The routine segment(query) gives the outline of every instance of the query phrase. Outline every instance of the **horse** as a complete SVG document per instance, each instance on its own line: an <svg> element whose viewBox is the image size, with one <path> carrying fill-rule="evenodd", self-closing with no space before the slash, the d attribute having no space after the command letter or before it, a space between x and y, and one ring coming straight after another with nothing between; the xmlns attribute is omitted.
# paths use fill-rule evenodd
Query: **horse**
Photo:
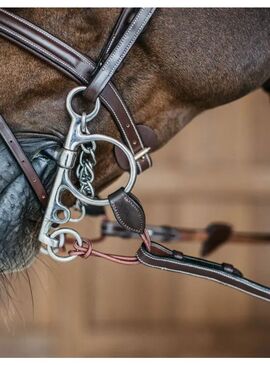
<svg viewBox="0 0 270 365"><path fill-rule="evenodd" d="M200 113L240 98L261 87L268 88L270 75L270 9L227 9L164 8L157 9L146 29L132 48L121 68L121 72L117 72L113 80L138 124L150 127L155 132L156 142L153 151L160 148L194 119ZM1 49L0 62L1 85L0 89L1 111L23 147L32 157L47 146L52 150L50 163L38 162L36 166L50 188L56 168L53 150L64 138L68 131L70 119L65 110L65 101L68 91L75 87L75 83L42 61L1 37L0 42ZM4 273L22 270L30 266L39 252L38 234L42 218L42 213L33 191L29 187L19 167L15 163L2 142L0 152L0 271ZM38 9L11 9L12 13L20 16L48 31L96 61L121 9L92 8L82 9ZM95 188L98 193L120 176L123 172L115 161L111 145L106 144L97 151L97 167L95 173ZM116 139L121 138L111 116L106 109L101 108L100 112L89 126L90 132L108 135Z"/></svg>

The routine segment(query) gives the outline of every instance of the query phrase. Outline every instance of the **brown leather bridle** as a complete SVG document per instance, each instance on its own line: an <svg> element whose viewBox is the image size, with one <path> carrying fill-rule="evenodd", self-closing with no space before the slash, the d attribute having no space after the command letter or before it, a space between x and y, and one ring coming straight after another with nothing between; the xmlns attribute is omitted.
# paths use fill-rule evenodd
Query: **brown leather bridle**
<svg viewBox="0 0 270 365"><path fill-rule="evenodd" d="M24 48L55 67L79 84L85 85L89 85L92 78L93 73L96 74L98 69L92 60L49 33L24 19L3 9L0 9L0 35ZM139 173L152 166L151 158L146 150L145 141L148 143L147 147L154 147L156 142L155 133L149 128L136 124L133 119L124 101L115 86L112 82L108 82L100 93L100 99L104 106L110 113L115 120L124 142L130 149L134 155L138 154L142 156L137 161ZM113 35L120 34L123 30L123 19L118 26L117 22ZM121 167L126 165L122 155L117 154L117 161ZM98 62L99 68L104 57L102 52L102 58ZM87 90L86 97L90 91ZM109 38L108 44L111 42Z"/></svg>
<svg viewBox="0 0 270 365"><path fill-rule="evenodd" d="M155 148L155 134L151 129L135 123L128 109L116 88L111 81L113 76L154 13L155 9L123 9L107 42L100 54L96 64L86 56L44 30L20 17L4 9L0 10L0 35L24 48L52 65L80 84L87 86L83 96L90 101L95 101L99 96L104 107L110 112L118 127L124 142L134 155L139 173L150 167L152 163L149 154L149 150ZM116 262L131 264L140 262L147 266L179 273L184 273L209 279L232 287L264 300L270 301L270 288L254 282L245 278L238 269L229 264L221 264L185 255L179 251L171 250L152 241L158 233L163 240L169 242L173 239L182 238L190 240L197 239L205 241L205 249L203 253L208 253L223 242L234 239L238 241L245 239L252 241L256 240L269 240L269 236L254 234L234 233L230 226L222 224L213 224L204 230L191 230L168 227L145 227L145 219L142 207L137 199L131 194L127 194L121 189L109 197L111 206L120 225L104 219L102 227L103 236L110 235L133 237L134 231L142 237L144 243L138 251L136 258L102 253L93 249L92 242L85 239L82 247L72 241L74 248L69 254L87 257L92 255L109 259ZM47 195L42 183L36 173L4 119L0 117L0 132L2 136L36 194L43 208L46 207ZM116 159L120 167L126 168L126 162L122 152L116 151ZM131 209L136 208L129 218L125 217L127 210Z"/></svg>

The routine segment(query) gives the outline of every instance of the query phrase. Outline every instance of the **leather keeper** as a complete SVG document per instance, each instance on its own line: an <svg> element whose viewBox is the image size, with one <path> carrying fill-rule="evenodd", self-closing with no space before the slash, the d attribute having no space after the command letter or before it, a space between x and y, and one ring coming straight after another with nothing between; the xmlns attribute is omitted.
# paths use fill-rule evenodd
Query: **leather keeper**
<svg viewBox="0 0 270 365"><path fill-rule="evenodd" d="M149 147L151 148L150 152L154 151L157 147L158 144L157 137L154 131L151 127L145 125L139 124L136 125L136 126L143 144L144 148L148 148ZM114 153L117 163L122 170L127 171L129 170L129 163L127 158L125 154L119 148L115 146L114 149ZM138 173L142 173L145 169L149 168L149 159L152 164L152 162L149 153L140 158L137 162L141 165L138 168ZM133 150L137 153L138 153L144 149L139 146L135 149Z"/></svg>
<svg viewBox="0 0 270 365"><path fill-rule="evenodd" d="M131 193L126 193L124 188L120 188L115 192L109 195L108 198L112 209L116 219L119 224L127 230L130 231L135 232L139 234L143 234L145 227L145 216L144 211L138 199Z"/></svg>

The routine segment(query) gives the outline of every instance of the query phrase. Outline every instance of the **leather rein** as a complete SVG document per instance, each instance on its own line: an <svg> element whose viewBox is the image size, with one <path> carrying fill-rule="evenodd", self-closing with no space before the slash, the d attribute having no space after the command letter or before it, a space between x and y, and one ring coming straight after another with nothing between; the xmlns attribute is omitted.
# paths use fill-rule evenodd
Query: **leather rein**
<svg viewBox="0 0 270 365"><path fill-rule="evenodd" d="M155 11L155 8L123 9L108 40L102 50L96 62L79 52L51 34L26 20L4 9L0 9L0 35L49 63L81 86L71 91L67 98L66 106L71 118L71 126L59 159L57 176L49 198L41 181L4 118L0 115L0 133L33 189L43 209L46 210L39 238L42 243L42 251L59 261L70 261L78 256L87 257L91 255L108 259L112 261L127 264L141 263L149 267L206 278L231 287L264 300L270 301L270 288L245 278L240 271L229 264L220 264L199 258L188 256L178 251L167 248L153 241L159 237L164 242L175 240L190 240L197 239L205 241L205 249L203 253L209 253L215 247L228 240L269 240L269 236L255 234L235 233L229 225L213 224L204 230L191 230L169 227L146 226L144 211L139 201L131 192L136 176L153 165L148 151L155 149L155 134L150 128L135 123L124 101L111 80L132 47L150 20ZM107 254L101 252L93 248L93 244L100 240L83 239L76 231L66 228L57 228L63 224L72 221L68 208L61 206L65 218L58 217L61 189L69 190L77 199L79 210L83 218L87 206L99 207L102 215L105 215L103 206L110 205L118 223L110 222L105 218L102 223L102 237L113 236L128 238L139 235L143 242L135 257ZM95 150L97 141L105 141L114 144L116 161L122 169L130 170L130 178L126 187L119 189L104 200L99 200L93 189L92 182L94 178ZM90 134L86 124L99 113L100 103L110 112L120 132L122 141L120 142L107 136ZM94 110L89 114L78 115L71 107L71 100L77 94L81 94L90 102L95 104ZM80 149L80 165L77 169L77 176L81 185L80 192L69 179L69 173L74 167L78 154ZM73 247L65 257L59 255L70 242ZM69 234L73 239L64 238Z"/></svg>

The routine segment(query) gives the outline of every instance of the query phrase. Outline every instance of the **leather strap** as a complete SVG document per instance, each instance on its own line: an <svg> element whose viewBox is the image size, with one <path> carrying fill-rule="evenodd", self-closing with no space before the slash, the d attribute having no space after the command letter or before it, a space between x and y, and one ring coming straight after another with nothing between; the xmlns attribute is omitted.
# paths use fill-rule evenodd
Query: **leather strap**
<svg viewBox="0 0 270 365"><path fill-rule="evenodd" d="M147 225L146 228L148 231L151 239L165 243L168 243L178 241L182 241L189 240L184 229L162 225L163 226L151 225ZM103 237L107 236L114 237L118 237L126 239L134 239L138 237L137 233L130 231L126 230L123 226L116 222L108 220L107 217L101 222L101 232ZM90 211L90 215L94 215L91 213Z"/></svg>
<svg viewBox="0 0 270 365"><path fill-rule="evenodd" d="M203 229L195 228L174 227L163 225L160 226L156 225L147 225L146 227L152 240L165 243L186 242L202 242L202 246L201 255L204 256L208 255L214 251L223 244L227 242L232 242L248 244L270 244L270 233L246 232L236 232L231 225L225 223L213 222ZM127 230L116 222L108 220L106 217L101 223L101 228L102 236L106 236L119 237L127 239L132 239L137 238L137 234ZM105 211L103 209L99 214L105 216ZM93 214L90 210L87 214Z"/></svg>
<svg viewBox="0 0 270 365"><path fill-rule="evenodd" d="M127 29L123 34L121 38L117 43L115 47L108 55L104 63L100 65L99 69L97 69L93 78L90 84L85 91L84 94L88 100L94 102L111 79L121 64L140 34L141 34L144 28L147 24L154 12L156 8L141 8L137 14L131 22ZM114 34L113 36L113 44L114 42Z"/></svg>
<svg viewBox="0 0 270 365"><path fill-rule="evenodd" d="M270 301L270 288L267 287L243 277L242 273L231 265L226 263L220 264L210 261L185 255L183 253L173 250L171 250L159 244L152 242L151 247L151 252L147 252L144 243L137 252L137 257L140 262L146 266L169 271L182 274L186 274L203 278L217 282L231 287L261 299L268 301Z"/></svg>
<svg viewBox="0 0 270 365"><path fill-rule="evenodd" d="M125 188L121 188L116 191L108 196L109 202L116 219L121 226L125 229L138 234L143 234L145 230L145 214L142 206L138 199L131 193L126 193L124 189Z"/></svg>
<svg viewBox="0 0 270 365"><path fill-rule="evenodd" d="M96 63L96 70L99 70L102 65L105 61L110 52L112 51L115 46L119 41L120 38L124 32L126 25L131 21L131 17L135 15L138 11L140 9L136 8L124 8L121 12L109 38L106 43L99 55L98 60Z"/></svg>
<svg viewBox="0 0 270 365"><path fill-rule="evenodd" d="M7 146L16 160L23 172L36 195L40 202L41 206L45 209L47 204L47 199L48 199L46 191L39 177L33 167L31 163L23 151L21 147L16 138L8 126L2 115L0 115L0 134L4 140Z"/></svg>
<svg viewBox="0 0 270 365"><path fill-rule="evenodd" d="M4 9L0 9L0 35L18 45L47 62L78 83L85 85L89 85L95 66L94 62L90 59L65 43L39 27L16 15ZM145 146L128 109L115 87L112 83L108 83L100 95L101 101L111 114L117 125L123 139L134 155L135 155L145 150ZM139 173L152 166L151 156L146 152L141 158L137 160L138 171Z"/></svg>

